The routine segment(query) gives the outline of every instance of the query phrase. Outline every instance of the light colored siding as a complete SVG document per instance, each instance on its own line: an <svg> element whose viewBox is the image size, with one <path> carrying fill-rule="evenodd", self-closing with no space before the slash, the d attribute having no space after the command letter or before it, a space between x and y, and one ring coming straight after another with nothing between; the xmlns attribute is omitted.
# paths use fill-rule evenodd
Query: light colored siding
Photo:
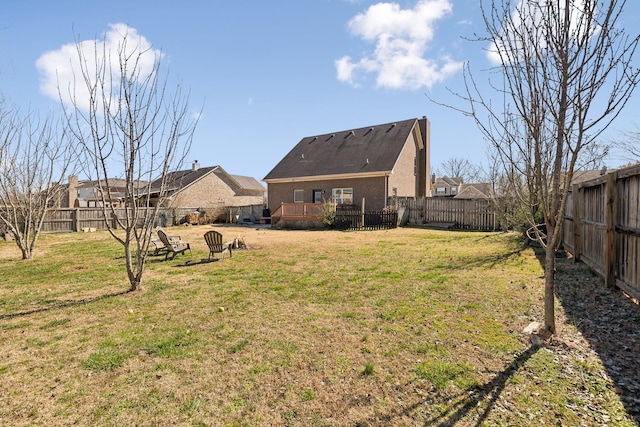
<svg viewBox="0 0 640 427"><path fill-rule="evenodd" d="M240 206L259 205L264 203L263 195L249 196L245 195L241 196L236 196L233 190L215 174L211 173L176 194L172 203L172 207L197 207L205 209L217 208L221 206Z"/></svg>
<svg viewBox="0 0 640 427"><path fill-rule="evenodd" d="M389 178L389 196L393 195L392 192L393 187L397 188L397 196L402 197L415 197L416 193L416 177L414 174L414 161L417 161L417 150L416 145L412 136L410 136L404 146L398 158L392 174Z"/></svg>

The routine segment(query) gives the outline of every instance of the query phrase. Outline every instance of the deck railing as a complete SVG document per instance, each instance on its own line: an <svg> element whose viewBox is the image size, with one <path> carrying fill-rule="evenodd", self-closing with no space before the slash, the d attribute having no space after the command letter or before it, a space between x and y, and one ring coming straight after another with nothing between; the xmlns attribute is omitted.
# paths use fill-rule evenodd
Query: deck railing
<svg viewBox="0 0 640 427"><path fill-rule="evenodd" d="M271 214L271 224L277 224L280 220L295 221L306 221L321 222L323 218L322 211L322 204L310 203L281 203Z"/></svg>

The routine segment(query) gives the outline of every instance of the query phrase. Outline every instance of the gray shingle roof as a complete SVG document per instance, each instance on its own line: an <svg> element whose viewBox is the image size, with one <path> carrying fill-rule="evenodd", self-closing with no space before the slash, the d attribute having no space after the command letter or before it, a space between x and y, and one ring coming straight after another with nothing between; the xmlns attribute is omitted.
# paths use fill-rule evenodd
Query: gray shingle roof
<svg viewBox="0 0 640 427"><path fill-rule="evenodd" d="M490 199L493 192L492 189L492 185L489 183L470 183L466 184L462 184L461 188L455 198L460 199Z"/></svg>
<svg viewBox="0 0 640 427"><path fill-rule="evenodd" d="M365 127L303 138L266 176L264 180L331 175L391 172L417 120L416 118L402 121Z"/></svg>
<svg viewBox="0 0 640 427"><path fill-rule="evenodd" d="M239 185L241 189L246 190L253 190L260 191L264 192L265 188L258 180L252 177L243 176L237 175L230 175Z"/></svg>
<svg viewBox="0 0 640 427"><path fill-rule="evenodd" d="M236 193L243 191L252 194L258 194L264 191L264 188L255 178L237 175L230 175L220 166L213 166L209 167L201 167L196 170L190 169L167 173L166 180L169 192L176 192L182 190L210 173L214 173L230 187ZM151 183L152 190L158 190L162 182L161 177Z"/></svg>

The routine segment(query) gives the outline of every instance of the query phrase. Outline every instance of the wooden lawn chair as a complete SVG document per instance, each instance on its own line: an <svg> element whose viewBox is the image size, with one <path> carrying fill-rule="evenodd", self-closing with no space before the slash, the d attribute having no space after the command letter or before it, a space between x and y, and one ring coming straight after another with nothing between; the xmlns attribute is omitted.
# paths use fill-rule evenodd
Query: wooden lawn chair
<svg viewBox="0 0 640 427"><path fill-rule="evenodd" d="M159 237L154 237L152 234L150 241L150 242L154 247L153 253L152 254L153 256L160 255L168 251L166 247L162 242ZM170 235L169 238L171 238Z"/></svg>
<svg viewBox="0 0 640 427"><path fill-rule="evenodd" d="M188 249L191 256L192 254L190 244L181 240L180 236L175 236L169 237L163 230L159 229L157 233L161 241L164 245L167 251L165 258L166 261L169 257L170 254L173 260L177 254L184 254Z"/></svg>
<svg viewBox="0 0 640 427"><path fill-rule="evenodd" d="M204 234L204 238L207 245L209 249L209 261L213 257L215 260L215 253L222 253L222 260L224 260L225 254L227 251L230 257L232 257L231 243L223 243L222 234L214 230L210 230Z"/></svg>

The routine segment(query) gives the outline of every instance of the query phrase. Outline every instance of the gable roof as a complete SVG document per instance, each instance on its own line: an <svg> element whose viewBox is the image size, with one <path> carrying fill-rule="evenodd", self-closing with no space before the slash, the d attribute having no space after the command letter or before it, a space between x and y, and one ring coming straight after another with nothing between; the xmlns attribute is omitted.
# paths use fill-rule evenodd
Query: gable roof
<svg viewBox="0 0 640 427"><path fill-rule="evenodd" d="M264 194L265 188L258 180L252 177L243 176L237 175L230 175L233 180L238 183L240 190L237 192L246 194L253 193L257 193Z"/></svg>
<svg viewBox="0 0 640 427"><path fill-rule="evenodd" d="M434 183L434 187L445 186L454 187L462 185L463 181L464 180L460 177L455 177L451 178L445 175L445 176L436 179Z"/></svg>
<svg viewBox="0 0 640 427"><path fill-rule="evenodd" d="M166 182L168 185L168 191L173 192L182 190L205 176L219 167L220 166L213 166L211 167L201 167L194 170L194 168L185 170L171 172L166 175ZM162 176L153 181L151 185L152 190L160 187L162 182Z"/></svg>
<svg viewBox="0 0 640 427"><path fill-rule="evenodd" d="M213 166L209 167L201 167L167 173L166 180L168 187L167 191L171 194L177 193L185 189L211 173L213 173L226 184L238 195L260 195L264 192L264 188L255 178L229 174L220 166ZM161 177L151 183L152 192L158 191L162 182Z"/></svg>
<svg viewBox="0 0 640 427"><path fill-rule="evenodd" d="M582 170L574 171L572 180L571 184L579 184L588 181L597 179L605 175L607 171L607 168L603 168L599 170ZM615 169L611 169L608 171L612 171Z"/></svg>
<svg viewBox="0 0 640 427"><path fill-rule="evenodd" d="M461 188L458 193L454 198L461 199L490 199L493 192L491 183L472 183L466 184L466 183L461 185Z"/></svg>
<svg viewBox="0 0 640 427"><path fill-rule="evenodd" d="M263 180L267 182L271 180L338 175L367 174L378 174L391 173L405 144L414 132L420 139L419 144L424 143L416 118L408 120L335 132L316 136L305 137L269 172Z"/></svg>

